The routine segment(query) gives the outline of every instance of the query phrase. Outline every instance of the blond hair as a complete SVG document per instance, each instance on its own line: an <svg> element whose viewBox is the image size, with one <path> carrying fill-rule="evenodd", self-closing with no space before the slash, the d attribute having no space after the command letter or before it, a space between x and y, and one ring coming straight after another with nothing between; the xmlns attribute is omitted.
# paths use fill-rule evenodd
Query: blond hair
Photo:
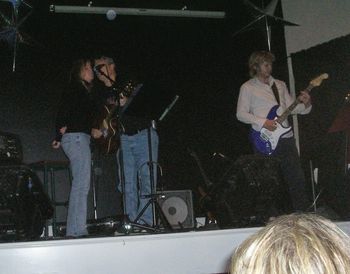
<svg viewBox="0 0 350 274"><path fill-rule="evenodd" d="M248 64L249 66L249 74L252 78L253 77L257 74L259 66L264 62L267 62L272 63L275 61L275 57L271 52L265 51L255 51L257 52L253 52L250 56Z"/></svg>
<svg viewBox="0 0 350 274"><path fill-rule="evenodd" d="M292 214L279 217L275 220L243 242L234 253L231 263L231 274L338 274L350 274L350 238L344 232L328 219L312 214Z"/></svg>

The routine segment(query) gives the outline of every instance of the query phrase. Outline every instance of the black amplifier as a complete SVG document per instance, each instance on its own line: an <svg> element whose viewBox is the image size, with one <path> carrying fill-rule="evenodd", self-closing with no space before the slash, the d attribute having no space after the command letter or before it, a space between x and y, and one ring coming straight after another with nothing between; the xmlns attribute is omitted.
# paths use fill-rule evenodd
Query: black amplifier
<svg viewBox="0 0 350 274"><path fill-rule="evenodd" d="M45 222L48 219L53 215L53 208L51 202L44 189L37 175L25 165L8 165L10 166L0 165L0 242L8 236L9 232L15 232L14 236L18 239L34 239L39 237L43 231Z"/></svg>
<svg viewBox="0 0 350 274"><path fill-rule="evenodd" d="M21 164L23 160L23 155L22 148L20 140L18 136L14 134L4 132L0 132L0 165L6 164Z"/></svg>

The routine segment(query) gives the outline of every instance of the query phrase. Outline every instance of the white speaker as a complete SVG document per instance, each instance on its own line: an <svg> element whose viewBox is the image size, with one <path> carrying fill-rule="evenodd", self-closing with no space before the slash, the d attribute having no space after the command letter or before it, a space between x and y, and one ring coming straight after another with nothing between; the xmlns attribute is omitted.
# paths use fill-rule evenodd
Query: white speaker
<svg viewBox="0 0 350 274"><path fill-rule="evenodd" d="M192 190L176 190L174 191L168 191L158 192L159 196L158 197L158 202L165 216L169 222L173 229L194 228L194 216L193 211Z"/></svg>

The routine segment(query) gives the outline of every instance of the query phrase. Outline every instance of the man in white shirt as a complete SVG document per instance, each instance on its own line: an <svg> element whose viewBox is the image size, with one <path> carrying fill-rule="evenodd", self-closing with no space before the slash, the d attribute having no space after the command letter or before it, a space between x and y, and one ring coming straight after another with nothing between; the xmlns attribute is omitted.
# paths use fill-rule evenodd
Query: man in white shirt
<svg viewBox="0 0 350 274"><path fill-rule="evenodd" d="M269 112L274 106L279 105L277 115L281 115L294 101L290 95L284 82L273 78L271 75L272 71L272 63L275 57L272 53L264 51L259 51L251 54L249 61L249 66L251 79L246 82L241 86L237 106L237 111L236 115L238 120L244 123L251 124L252 130L259 131L264 128L270 131L275 131L278 125L275 119L267 119ZM287 183L292 201L294 210L303 211L307 209L309 205L305 187L305 178L301 166L292 131L289 131L279 139L278 144L271 157L278 157L281 161L281 167L284 179ZM311 110L311 99L307 92L302 91L298 97L299 103L291 114L308 114ZM289 126L287 118L282 124L285 128Z"/></svg>

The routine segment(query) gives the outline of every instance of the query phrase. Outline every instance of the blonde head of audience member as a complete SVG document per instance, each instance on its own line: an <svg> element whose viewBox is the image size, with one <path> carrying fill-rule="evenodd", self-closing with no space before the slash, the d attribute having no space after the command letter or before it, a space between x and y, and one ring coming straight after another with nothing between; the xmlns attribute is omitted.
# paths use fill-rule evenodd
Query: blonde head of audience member
<svg viewBox="0 0 350 274"><path fill-rule="evenodd" d="M243 242L237 249L232 257L230 273L233 274L350 274L350 237L328 219L312 214L292 214L279 217Z"/></svg>

